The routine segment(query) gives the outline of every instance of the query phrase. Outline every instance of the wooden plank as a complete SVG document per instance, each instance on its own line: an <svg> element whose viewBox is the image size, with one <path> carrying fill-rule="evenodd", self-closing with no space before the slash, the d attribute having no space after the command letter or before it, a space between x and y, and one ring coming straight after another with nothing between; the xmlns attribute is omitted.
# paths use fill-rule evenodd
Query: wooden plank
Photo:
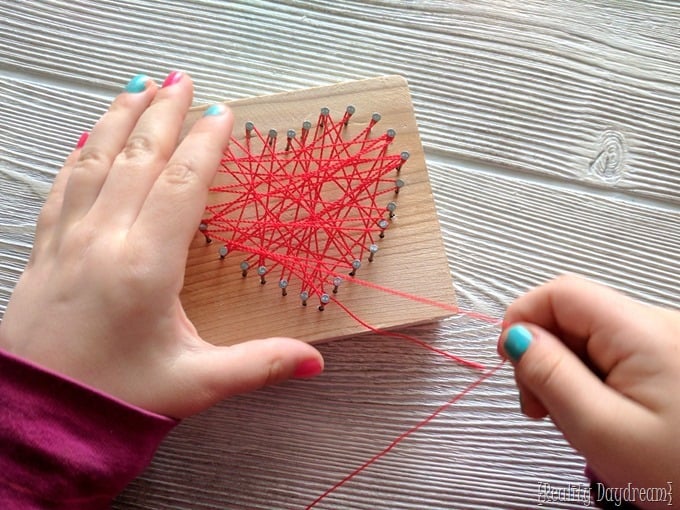
<svg viewBox="0 0 680 510"><path fill-rule="evenodd" d="M397 133L389 153L398 155L404 149L411 153L401 172L391 171L391 179L402 178L407 183L397 196L392 193L382 196L383 207L392 199L399 205L383 240L378 238L379 228L374 227L374 239L379 248L373 263L368 262L367 245L356 277L387 288L454 306L455 298L440 233L421 145L406 82L397 75L230 102L235 118L236 141L245 147L245 123L250 120L266 134L271 128L285 134L291 128L298 129L304 120L316 122L321 107L328 107L337 122L350 104L357 108L342 136L349 141L367 126L374 112L380 112L382 118L372 131L382 134L389 128L396 128ZM368 331L365 327L333 301L321 312L317 311L319 295L309 298L309 306L302 306L298 295L304 289L297 278L291 279L285 298L278 287L276 273L267 276L269 285L261 285L253 266L248 277L242 278L239 265L249 253L231 253L221 260L215 244L207 244L198 232L189 253L184 286L181 297L188 316L204 339L217 344L231 344L246 340L271 336L290 336L312 342L345 337ZM353 283L350 253L336 253L347 260L337 271L345 276L337 296L331 293L332 284L324 290L371 326L384 329L429 321L451 315L449 311ZM227 199L214 192L208 203L221 203ZM200 108L188 116L187 126L203 113ZM287 138L280 135L278 150L283 150ZM253 210L245 208L246 214L254 214Z"/></svg>

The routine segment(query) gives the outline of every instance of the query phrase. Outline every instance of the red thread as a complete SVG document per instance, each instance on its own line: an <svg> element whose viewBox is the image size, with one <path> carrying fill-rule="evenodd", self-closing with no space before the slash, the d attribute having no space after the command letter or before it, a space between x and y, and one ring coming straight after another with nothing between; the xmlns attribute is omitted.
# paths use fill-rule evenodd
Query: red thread
<svg viewBox="0 0 680 510"><path fill-rule="evenodd" d="M256 266L268 275L278 269L280 282L298 278L310 297L326 293L338 268L351 269L353 261L361 261L369 248L389 225L388 195L396 191L396 177L407 156L388 154L388 148L396 135L392 129L381 135L373 135L374 120L353 138L346 140L346 126L351 114L349 108L340 122L335 122L327 109L322 109L312 135L310 123L304 123L301 138L292 130L287 133L285 150L277 148L277 132L271 129L266 137L251 123L247 123L245 142L233 138L219 171L226 182L210 189L228 200L207 207L208 214L201 230L205 236L224 242L228 252L235 250L248 254L244 262L250 267Z"/></svg>
<svg viewBox="0 0 680 510"><path fill-rule="evenodd" d="M327 108L322 108L312 137L310 122L303 122L301 139L292 129L287 132L285 150L277 147L277 131L271 129L265 137L252 122L247 122L245 141L233 140L225 155L220 171L228 182L211 188L212 192L232 199L207 207L208 215L200 230L208 237L214 237L225 243L224 253L234 250L249 254L242 266L244 273L255 264L263 283L266 275L278 266L280 286L285 291L292 276L302 280L303 301L316 294L327 302L332 301L325 287L343 276L336 270L352 268L352 282L387 293L495 324L498 320L479 313L465 311L455 306L355 278L355 265L374 244L375 237L387 228L396 203L378 204L379 196L395 191L395 179L410 156L406 151L389 156L388 149L396 134L393 129L375 137L372 131L381 116L373 114L368 125L351 139L344 131L355 108L349 106L340 122L335 122ZM448 353L406 334L382 331L365 322L333 298L352 319L367 329L386 336L404 339L469 367L484 370L484 365Z"/></svg>
<svg viewBox="0 0 680 510"><path fill-rule="evenodd" d="M351 281L360 285L417 302L440 308L446 310L475 319L495 325L500 324L506 324L498 319L478 312L462 309L457 306L408 293L387 287L371 282L354 277Z"/></svg>
<svg viewBox="0 0 680 510"><path fill-rule="evenodd" d="M357 322L374 333L395 338L405 339L435 353L469 367L482 370L486 370L485 366L477 362L465 359L445 351L439 349L415 337L397 332L382 330L374 327L364 321L343 304L337 300L334 301L339 306L351 317Z"/></svg>
<svg viewBox="0 0 680 510"><path fill-rule="evenodd" d="M407 340L458 363L485 373L424 419L396 438L385 448L330 488L308 505L309 509L383 457L406 438L423 427L495 373L504 362L488 370L482 364L459 357L406 334L381 330L372 326L327 293L328 286L343 276L338 269L353 269L350 282L417 302L440 308L494 325L502 323L498 319L476 312L358 279L354 275L366 252L375 248L376 237L381 237L390 223L396 202L387 202L388 194L393 194L394 200L404 182L397 177L409 154L389 155L388 149L396 134L392 129L375 137L372 130L381 117L374 113L368 125L355 137L345 140L345 131L354 108L349 106L340 122L335 122L326 107L322 109L313 132L311 123L304 121L300 137L292 130L287 131L285 150L277 149L277 132L271 129L266 137L250 122L246 123L246 137L242 143L233 138L223 160L220 172L226 182L212 188L212 192L231 199L207 207L207 216L199 229L208 240L215 238L226 244L219 252L222 258L232 250L248 254L242 265L243 272L256 265L263 284L266 275L278 270L280 286L284 291L293 276L301 281L305 304L308 297L318 295L322 304L332 301L366 329L385 336Z"/></svg>
<svg viewBox="0 0 680 510"><path fill-rule="evenodd" d="M504 365L505 359L469 385L447 402L441 406L428 416L392 441L389 445L353 471L348 475L327 490L306 507L306 510L311 509L333 492L364 471L388 453L400 443L412 434L425 426L434 419L441 413L460 400L467 394L491 376Z"/></svg>

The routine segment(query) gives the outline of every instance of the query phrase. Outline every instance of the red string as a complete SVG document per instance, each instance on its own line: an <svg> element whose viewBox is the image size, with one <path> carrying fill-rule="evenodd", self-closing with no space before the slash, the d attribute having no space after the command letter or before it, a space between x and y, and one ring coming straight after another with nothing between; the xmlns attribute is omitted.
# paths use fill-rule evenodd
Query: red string
<svg viewBox="0 0 680 510"><path fill-rule="evenodd" d="M380 135L373 134L375 122L371 122L354 137L347 136L346 128L349 112L338 122L323 108L312 136L310 129L303 126L302 138L289 131L285 150L277 148L277 133L271 130L266 137L253 125L247 125L245 142L233 139L219 170L225 182L210 189L226 200L209 206L202 231L208 237L222 241L230 252L236 250L249 254L245 260L248 267L259 266L267 275L277 268L280 280L299 279L309 296L322 295L339 268L352 268L353 261L361 261L380 233L389 226L388 195L397 192L396 176L404 161L404 155L391 155L386 153L396 134L392 130Z"/></svg>
<svg viewBox="0 0 680 510"><path fill-rule="evenodd" d="M383 330L374 327L364 321L354 313L348 309L345 305L338 301L334 300L336 304L342 308L349 316L364 327L373 332L381 335L396 338L404 339L409 341L449 359L453 360L460 364L473 368L481 370L486 370L486 366L474 361L465 359L448 352L439 349L415 337L403 333Z"/></svg>
<svg viewBox="0 0 680 510"><path fill-rule="evenodd" d="M490 370L487 371L476 380L471 383L447 402L441 406L428 416L400 435L396 438L386 447L327 490L306 507L306 510L311 509L333 492L338 489L368 468L391 451L395 447L409 436L428 424L433 420L441 413L453 405L491 376L505 363L505 359Z"/></svg>
<svg viewBox="0 0 680 510"><path fill-rule="evenodd" d="M487 369L481 364L439 349L415 337L401 333L382 330L374 327L367 323L338 300L334 300L337 306L341 307L347 314L360 324L371 331L378 334L407 340L435 353L461 364L472 368L484 370L481 376L471 383L432 413L393 440L382 450L366 461L328 489L307 506L306 510L311 509L328 496L378 461L409 436L428 424L444 411L459 401L466 395L494 374L502 367L506 360L503 360L491 369ZM434 306L448 307L448 305L409 294L386 289L386 290L402 297L410 299L415 298L419 301L425 302ZM464 312L467 316L495 324L502 322L485 315L470 312ZM463 311L456 308L455 312L460 313Z"/></svg>
<svg viewBox="0 0 680 510"><path fill-rule="evenodd" d="M369 281L359 279L354 277L351 282L410 300L446 310L475 319L492 324L497 325L502 324L502 320L493 317L479 312L462 309L455 305L434 300L424 297L383 286Z"/></svg>
<svg viewBox="0 0 680 510"><path fill-rule="evenodd" d="M346 278L337 270L357 269L351 264L362 261L389 224L401 183L398 175L409 154L389 155L388 149L395 136L393 129L374 137L373 129L381 117L375 113L367 126L352 138L347 137L346 128L354 109L350 106L340 121L334 121L327 108L322 109L312 133L311 123L303 123L301 135L288 130L285 150L277 148L277 132L271 129L266 137L251 123L247 123L245 141L232 139L230 149L225 154L220 172L226 182L210 189L226 199L209 207L201 229L207 239L216 238L225 244L226 252L239 251L247 254L242 267L245 272L256 264L261 277L277 269L281 285L297 277L308 298L315 295L333 302L364 328L382 335L406 340L465 366L484 371L481 376L428 416L392 441L389 445L324 492L309 505L309 509L383 457L401 442L427 424L495 373L503 362L489 370L480 363L462 358L404 333L385 331L370 325L339 301L326 293L326 288L339 278ZM352 277L353 283L496 325L502 322L489 316Z"/></svg>

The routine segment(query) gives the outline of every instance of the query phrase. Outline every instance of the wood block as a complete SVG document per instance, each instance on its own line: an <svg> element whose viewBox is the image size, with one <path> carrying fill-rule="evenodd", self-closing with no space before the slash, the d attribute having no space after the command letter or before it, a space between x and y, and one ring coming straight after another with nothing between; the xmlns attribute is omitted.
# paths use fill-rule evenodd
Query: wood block
<svg viewBox="0 0 680 510"><path fill-rule="evenodd" d="M399 192L397 211L372 263L363 260L356 277L390 289L454 305L455 296L442 241L423 153L407 83L400 76L389 76L273 95L227 102L235 116L234 139L244 142L245 137L244 122L251 121L265 134L272 128L283 134L290 128L299 131L303 120L317 121L321 107L328 107L334 119L340 119L350 103L357 109L346 129L356 132L368 124L374 111L380 113L383 119L374 128L383 134L389 127L397 131L389 153L407 150L411 154L400 175L407 185ZM188 316L204 339L217 345L227 345L258 338L274 336L289 336L312 342L335 339L365 333L367 329L346 313L338 303L330 302L322 312L318 310L318 297L310 299L308 306L302 306L299 298L300 284L292 279L285 298L278 286L278 280L262 285L255 271L251 269L247 277L242 277L239 265L244 255L232 251L222 261L218 254L219 242L208 244L198 231L190 249L181 299ZM387 329L431 321L450 315L449 311L354 283L348 275L334 297L366 323L376 328ZM185 126L185 132L202 113L203 107L189 112ZM209 203L224 201L224 197L210 196ZM278 142L285 144L285 134Z"/></svg>

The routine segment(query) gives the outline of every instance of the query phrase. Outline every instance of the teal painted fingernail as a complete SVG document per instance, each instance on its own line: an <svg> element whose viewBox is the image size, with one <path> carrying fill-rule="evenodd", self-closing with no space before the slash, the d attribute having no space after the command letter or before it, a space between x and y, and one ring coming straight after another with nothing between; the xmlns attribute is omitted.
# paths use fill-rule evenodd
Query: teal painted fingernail
<svg viewBox="0 0 680 510"><path fill-rule="evenodd" d="M132 78L124 88L125 91L131 93L138 93L144 91L146 88L146 84L149 79L149 77L143 74L138 74Z"/></svg>
<svg viewBox="0 0 680 510"><path fill-rule="evenodd" d="M204 111L204 116L214 116L222 114L225 110L225 109L224 105L220 104L214 104L210 106Z"/></svg>
<svg viewBox="0 0 680 510"><path fill-rule="evenodd" d="M514 362L519 361L529 347L532 341L532 334L526 327L519 325L514 325L508 329L506 339L504 343L504 350Z"/></svg>

